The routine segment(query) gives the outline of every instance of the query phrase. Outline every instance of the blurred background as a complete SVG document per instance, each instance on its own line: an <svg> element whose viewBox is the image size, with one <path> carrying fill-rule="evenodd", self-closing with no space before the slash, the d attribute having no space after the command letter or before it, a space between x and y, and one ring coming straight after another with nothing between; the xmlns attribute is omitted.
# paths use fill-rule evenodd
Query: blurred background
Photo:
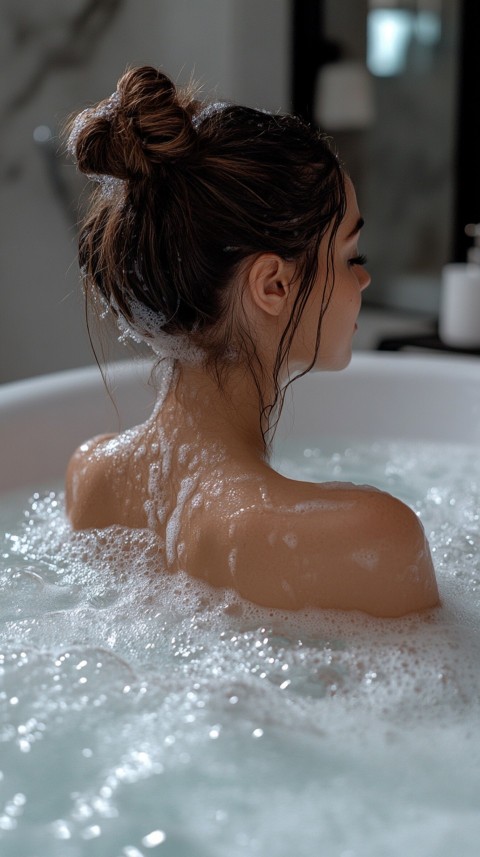
<svg viewBox="0 0 480 857"><path fill-rule="evenodd" d="M78 207L86 187L65 154L58 136L68 114L108 95L127 66L148 63L164 68L178 83L186 83L192 75L203 84L203 94L269 109L298 112L330 132L357 187L360 207L367 223L360 251L367 253L373 282L366 294L356 348L376 348L385 337L435 336L442 266L448 261L464 259L468 244L464 224L480 221L480 138L477 85L480 4L473 0L173 0L0 0L0 34L2 73L0 81L0 299L0 383L94 362L86 330L76 257Z"/></svg>

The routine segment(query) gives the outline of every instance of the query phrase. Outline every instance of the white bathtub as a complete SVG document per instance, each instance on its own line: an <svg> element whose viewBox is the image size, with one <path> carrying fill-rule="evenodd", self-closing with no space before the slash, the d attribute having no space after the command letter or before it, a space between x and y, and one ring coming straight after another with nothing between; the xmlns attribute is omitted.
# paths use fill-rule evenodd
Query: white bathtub
<svg viewBox="0 0 480 857"><path fill-rule="evenodd" d="M1 758L0 854L5 857L34 853L40 857L164 854L168 857L235 857L245 855L351 857L477 857L479 838L480 747L477 738L480 719L480 583L479 544L480 468L474 447L480 440L480 362L472 359L402 355L358 354L344 373L311 375L292 386L276 441L280 456L295 440L301 449L346 441L401 441L386 485L406 492L425 521L440 578L443 606L432 615L381 621L323 611L304 619L238 605L228 593L205 594L169 575L145 575L141 550L133 556L120 545L112 555L106 533L70 534L56 492L72 450L85 438L121 427L96 367L3 386L0 390L1 472L0 516L7 509L8 530L0 535L0 716ZM146 364L121 363L110 369L110 386L125 428L147 418L153 403ZM416 440L439 442L433 467L428 457ZM28 504L27 487L40 492ZM384 478L382 459L375 475ZM349 469L363 462L347 459Z"/></svg>
<svg viewBox="0 0 480 857"><path fill-rule="evenodd" d="M300 443L314 443L321 437L365 440L386 439L424 440L469 443L480 443L480 362L474 359L428 356L363 354L355 354L350 367L343 372L311 374L295 383L288 395L276 441L278 448L289 435ZM118 430L141 422L149 415L154 399L153 390L148 387L149 363L122 362L112 365L108 372L109 386L119 412L120 422L106 391L97 367L57 373L0 387L0 420L2 443L0 492L61 479L71 452L82 441L98 433Z"/></svg>

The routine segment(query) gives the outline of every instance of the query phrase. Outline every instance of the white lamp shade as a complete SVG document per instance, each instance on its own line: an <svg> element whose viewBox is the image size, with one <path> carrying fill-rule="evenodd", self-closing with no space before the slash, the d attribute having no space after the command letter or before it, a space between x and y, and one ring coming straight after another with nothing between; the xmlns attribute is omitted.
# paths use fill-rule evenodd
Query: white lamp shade
<svg viewBox="0 0 480 857"><path fill-rule="evenodd" d="M375 115L372 78L363 63L352 61L345 61L323 65L318 74L314 107L314 119L318 125L332 131L359 130L369 127L373 123Z"/></svg>

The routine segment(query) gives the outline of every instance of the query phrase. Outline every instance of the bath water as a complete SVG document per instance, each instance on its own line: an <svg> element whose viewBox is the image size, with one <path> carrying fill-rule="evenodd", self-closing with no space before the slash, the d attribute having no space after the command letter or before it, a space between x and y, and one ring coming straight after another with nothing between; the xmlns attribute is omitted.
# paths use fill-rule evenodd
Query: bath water
<svg viewBox="0 0 480 857"><path fill-rule="evenodd" d="M334 452L311 448L275 463L284 474L305 479L367 482L390 491L409 503L422 518L432 549L442 597L442 608L400 620L375 620L358 613L319 611L291 614L255 608L228 592L214 590L181 576L156 573L155 540L144 532L115 530L72 534L65 519L62 492L54 489L11 498L2 511L0 633L0 854L4 857L161 857L292 857L426 857L477 856L480 831L480 467L477 451L464 447L381 443Z"/></svg>

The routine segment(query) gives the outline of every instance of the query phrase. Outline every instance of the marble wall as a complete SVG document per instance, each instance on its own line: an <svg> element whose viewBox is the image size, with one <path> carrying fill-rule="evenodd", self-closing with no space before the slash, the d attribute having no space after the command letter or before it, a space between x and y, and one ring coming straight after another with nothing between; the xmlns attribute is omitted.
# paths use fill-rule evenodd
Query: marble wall
<svg viewBox="0 0 480 857"><path fill-rule="evenodd" d="M182 84L193 75L203 83L206 95L216 92L217 96L271 109L289 109L289 0L163 0L41 0L0 0L0 224L0 382L90 363L93 359L85 328L76 261L76 201L84 186L63 154L59 138L60 126L71 112L110 93L127 65L149 63L163 67Z"/></svg>

